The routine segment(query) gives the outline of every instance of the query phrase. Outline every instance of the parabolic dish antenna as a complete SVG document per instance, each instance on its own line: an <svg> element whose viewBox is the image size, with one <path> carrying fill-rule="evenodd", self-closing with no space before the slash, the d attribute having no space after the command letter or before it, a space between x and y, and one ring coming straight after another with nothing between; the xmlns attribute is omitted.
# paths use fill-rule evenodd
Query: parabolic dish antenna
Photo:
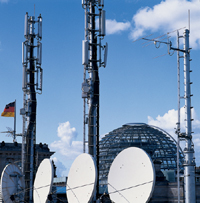
<svg viewBox="0 0 200 203"><path fill-rule="evenodd" d="M67 197L69 203L87 203L91 201L93 197L96 186L97 180L97 172L96 165L91 155L85 153L78 156L73 163L70 169L68 176L67 185L66 189Z"/></svg>
<svg viewBox="0 0 200 203"><path fill-rule="evenodd" d="M17 202L24 202L24 193L25 183L24 178L20 169L16 164L13 163L11 164L6 165L1 175L1 183L0 191L2 198L5 203L13 203L14 199L16 203Z"/></svg>
<svg viewBox="0 0 200 203"><path fill-rule="evenodd" d="M34 183L34 188L33 195L34 203L46 203L48 200L48 196L50 193L52 189L53 181L54 170L53 165L51 160L46 158L40 164L37 171Z"/></svg>
<svg viewBox="0 0 200 203"><path fill-rule="evenodd" d="M143 150L139 148L135 147L130 147L120 152L114 160L110 168L108 176L108 190L111 200L117 203L126 203L130 202L139 203L144 203L149 201L153 192L155 183L155 171L153 163L151 159L147 153Z"/></svg>

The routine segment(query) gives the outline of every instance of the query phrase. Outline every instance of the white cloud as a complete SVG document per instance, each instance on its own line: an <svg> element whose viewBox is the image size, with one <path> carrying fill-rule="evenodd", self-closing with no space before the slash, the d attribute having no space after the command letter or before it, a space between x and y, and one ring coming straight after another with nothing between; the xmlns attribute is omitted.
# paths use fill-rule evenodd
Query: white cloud
<svg viewBox="0 0 200 203"><path fill-rule="evenodd" d="M175 129L177 126L176 124L178 120L178 111L173 109L171 110L170 110L162 116L158 115L155 120L150 116L148 116L148 123L149 125L153 125L165 130L166 131L175 138L176 138L175 133ZM192 127L198 131L199 128L200 130L200 120L198 120L196 113L194 109L194 107L191 112L192 117L194 120L192 123ZM185 110L183 106L180 110L180 121L181 131L184 132L185 130Z"/></svg>
<svg viewBox="0 0 200 203"><path fill-rule="evenodd" d="M109 19L107 20L106 21L106 34L112 34L121 33L119 32L127 30L131 27L131 23L129 22L117 22L114 18L114 20Z"/></svg>
<svg viewBox="0 0 200 203"><path fill-rule="evenodd" d="M192 136L195 138L193 140L195 144L195 146L200 147L200 134L195 134L195 136Z"/></svg>
<svg viewBox="0 0 200 203"><path fill-rule="evenodd" d="M82 141L75 141L75 140L77 137L77 133L75 127L71 128L69 121L67 121L67 122L59 124L57 131L57 135L60 139L50 144L50 147L54 150L62 155L68 160L74 160L82 151L83 146Z"/></svg>
<svg viewBox="0 0 200 203"><path fill-rule="evenodd" d="M148 116L148 124L151 125L159 127L167 132L172 136L173 136L176 141L177 139L177 134L176 136L175 131L178 115L177 117L178 113L177 110L171 109L173 110L170 110L162 116L158 115L155 119L150 116ZM198 166L199 165L200 165L200 124L200 120L198 120L197 116L194 109L192 109L192 117L194 120L192 123L192 131L194 131L193 138L194 147L196 154L195 153L196 158L199 157L196 160ZM181 132L185 132L185 111L184 107L182 107L180 113ZM184 142L181 142L181 147L184 148L185 144Z"/></svg>
<svg viewBox="0 0 200 203"><path fill-rule="evenodd" d="M118 22L114 19L115 20L107 19L106 22L106 34L108 35L113 34L117 34L127 30L131 27L131 23L129 22ZM98 30L99 27L99 19L96 20L96 26Z"/></svg>
<svg viewBox="0 0 200 203"><path fill-rule="evenodd" d="M173 129L176 127L177 119L177 111L173 109L171 110L170 110L162 116L158 115L156 118L156 119L151 118L153 117L148 116L148 123L149 125L153 125L159 127L164 130L168 132L169 133L171 134L169 135L173 135L175 130Z"/></svg>
<svg viewBox="0 0 200 203"><path fill-rule="evenodd" d="M52 160L53 160L56 167L56 173L57 177L63 177L68 175L69 169L70 168L65 167L65 165L60 161L59 161L57 157L53 157Z"/></svg>
<svg viewBox="0 0 200 203"><path fill-rule="evenodd" d="M200 34L199 36L200 25L199 21L200 17L200 1L196 0L186 1L188 0L165 0L158 4L153 7L154 8L146 7L141 9L134 15L132 20L134 24L134 27L131 33L131 38L134 40L147 34L147 32L151 32L151 33L159 31L166 33L180 28L187 27L188 29L188 11L190 8L191 18L190 16L191 21L190 26L191 30L190 39L190 43L193 48L197 48L200 47Z"/></svg>

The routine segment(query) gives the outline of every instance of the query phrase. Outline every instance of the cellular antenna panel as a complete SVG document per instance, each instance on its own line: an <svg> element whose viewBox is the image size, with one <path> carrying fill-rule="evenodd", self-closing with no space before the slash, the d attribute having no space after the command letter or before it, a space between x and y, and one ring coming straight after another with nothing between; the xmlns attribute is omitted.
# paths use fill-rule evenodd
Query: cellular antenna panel
<svg viewBox="0 0 200 203"><path fill-rule="evenodd" d="M93 158L90 154L83 153L76 158L71 167L68 176L66 191L68 200L69 203L86 203L91 201L93 197L97 182L97 171L95 163Z"/></svg>
<svg viewBox="0 0 200 203"><path fill-rule="evenodd" d="M122 203L133 202L135 203L148 202L152 195L154 189L155 181L155 172L153 163L151 159L147 153L143 150L139 148L135 147L130 147L120 152L114 160L110 168L108 176L108 190L111 200L116 203Z"/></svg>

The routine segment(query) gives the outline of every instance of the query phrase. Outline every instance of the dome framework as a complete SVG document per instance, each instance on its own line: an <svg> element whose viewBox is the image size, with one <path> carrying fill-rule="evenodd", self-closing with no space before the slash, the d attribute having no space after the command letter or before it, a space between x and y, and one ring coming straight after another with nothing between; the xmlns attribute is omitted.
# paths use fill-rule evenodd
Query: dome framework
<svg viewBox="0 0 200 203"><path fill-rule="evenodd" d="M107 180L108 173L111 165L116 156L124 149L131 147L137 147L141 148L147 152L151 157L153 161L157 160L161 161L161 169L165 170L168 169L177 169L177 146L176 148L177 143L173 137L163 130L157 127L148 125L144 123L132 123L130 124L126 124L121 127L116 129L105 135L102 139L99 144L99 172L100 184L106 184ZM180 149L180 157L179 164L181 165L183 161L183 153Z"/></svg>

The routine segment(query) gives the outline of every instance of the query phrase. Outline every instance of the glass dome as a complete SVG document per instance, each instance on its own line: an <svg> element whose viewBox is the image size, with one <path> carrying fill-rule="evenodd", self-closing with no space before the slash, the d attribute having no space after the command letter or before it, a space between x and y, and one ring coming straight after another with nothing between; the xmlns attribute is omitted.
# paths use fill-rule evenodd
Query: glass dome
<svg viewBox="0 0 200 203"><path fill-rule="evenodd" d="M141 148L147 152L151 157L153 161L157 160L161 161L161 169L165 170L168 169L176 169L177 165L177 151L176 142L173 137L163 130L157 127L148 125L144 123L129 123L131 124L126 124L119 128L114 130L103 137L99 144L99 172L100 184L107 184L107 178L110 166L116 156L124 149L130 147L137 147ZM183 160L183 153L180 149L180 164Z"/></svg>

